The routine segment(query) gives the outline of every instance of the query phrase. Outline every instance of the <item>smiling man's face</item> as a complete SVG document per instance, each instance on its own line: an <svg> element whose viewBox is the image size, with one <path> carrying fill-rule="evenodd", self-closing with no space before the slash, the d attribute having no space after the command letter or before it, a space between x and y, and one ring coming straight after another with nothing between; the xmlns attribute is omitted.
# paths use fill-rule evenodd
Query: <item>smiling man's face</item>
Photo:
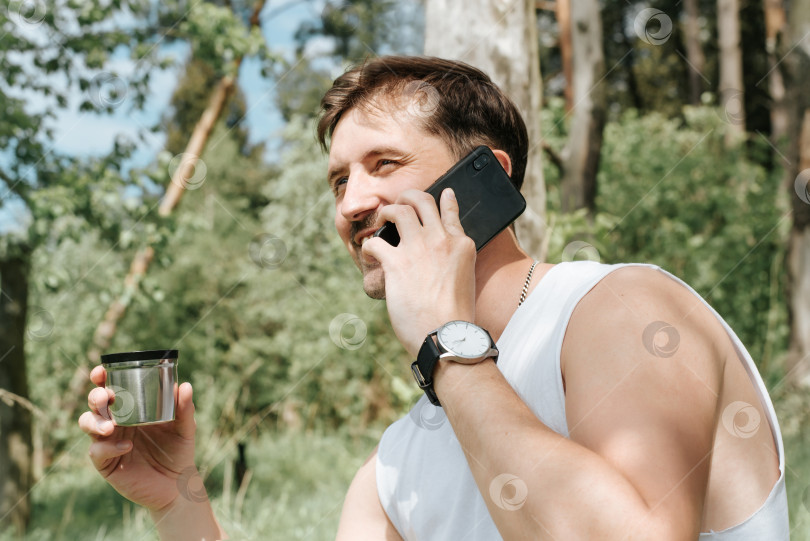
<svg viewBox="0 0 810 541"><path fill-rule="evenodd" d="M394 203L401 192L408 189L424 190L456 162L449 148L439 137L424 132L419 125L419 119L413 116L404 108L391 112L353 108L344 114L332 134L328 166L328 181L335 197L335 226L344 244L362 273L366 295L378 299L385 298L384 276L379 262L361 254L361 245L383 224L378 215L379 210L385 206Z"/></svg>

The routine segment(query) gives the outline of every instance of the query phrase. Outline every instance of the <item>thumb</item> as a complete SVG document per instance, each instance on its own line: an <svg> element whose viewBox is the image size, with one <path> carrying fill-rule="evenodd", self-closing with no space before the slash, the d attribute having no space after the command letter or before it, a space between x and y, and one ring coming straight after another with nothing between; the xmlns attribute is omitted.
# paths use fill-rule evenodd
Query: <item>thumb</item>
<svg viewBox="0 0 810 541"><path fill-rule="evenodd" d="M177 389L177 402L175 420L179 434L184 437L189 439L193 438L196 431L196 423L194 418L195 410L193 402L193 392L192 385L188 382L184 382Z"/></svg>

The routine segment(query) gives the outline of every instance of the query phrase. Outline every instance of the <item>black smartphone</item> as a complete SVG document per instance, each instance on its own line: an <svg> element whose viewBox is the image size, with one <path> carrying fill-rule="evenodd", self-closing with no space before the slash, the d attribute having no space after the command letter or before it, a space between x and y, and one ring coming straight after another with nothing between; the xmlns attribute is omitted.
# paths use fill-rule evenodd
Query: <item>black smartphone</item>
<svg viewBox="0 0 810 541"><path fill-rule="evenodd" d="M453 189L459 206L460 222L466 234L475 241L476 250L480 251L488 242L512 223L525 210L526 202L492 152L487 146L479 146L457 163L425 191L433 195L438 207L441 192L448 187ZM373 235L382 238L392 245L398 246L400 239L394 223L387 222Z"/></svg>

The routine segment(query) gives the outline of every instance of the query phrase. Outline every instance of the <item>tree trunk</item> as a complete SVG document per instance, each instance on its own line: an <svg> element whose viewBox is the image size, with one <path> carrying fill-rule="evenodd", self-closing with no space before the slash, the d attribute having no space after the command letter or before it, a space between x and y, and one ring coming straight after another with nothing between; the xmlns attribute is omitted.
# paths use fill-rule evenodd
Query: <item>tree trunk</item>
<svg viewBox="0 0 810 541"><path fill-rule="evenodd" d="M0 389L2 393L0 397L0 531L12 528L22 535L27 525L30 513L29 491L32 485L32 446L31 413L28 400L28 387L24 347L28 294L28 275L30 267L30 253L24 251L0 261Z"/></svg>
<svg viewBox="0 0 810 541"><path fill-rule="evenodd" d="M555 11L559 32L559 46L563 72L566 83L564 90L565 106L566 113L570 113L573 109L574 104L573 85L573 73L571 25L571 13L570 0L556 0L555 5Z"/></svg>
<svg viewBox="0 0 810 541"><path fill-rule="evenodd" d="M540 123L540 111L542 96L542 85L539 68L539 47L536 31L535 0L470 0L466 2L447 0L428 0L426 4L425 54L460 60L475 66L487 73L510 97L518 107L527 125L530 145L523 194L527 202L527 210L517 223L518 235L525 250L539 259L545 259L544 242L546 226L545 219L546 197L541 161L542 153Z"/></svg>
<svg viewBox="0 0 810 541"><path fill-rule="evenodd" d="M766 32L766 49L769 67L768 79L769 91L771 102L771 141L778 149L785 144L784 140L788 133L789 125L788 112L785 97L786 90L783 75L779 65L782 57L777 53L785 28L785 13L781 0L764 0L763 5L764 9ZM786 165L783 160L782 164Z"/></svg>
<svg viewBox="0 0 810 541"><path fill-rule="evenodd" d="M574 107L566 146L562 153L563 175L561 180L562 210L567 213L580 208L587 208L592 215L595 210L596 180L600 156L606 111L606 100L603 79L605 70L604 63L601 16L597 0L577 0L571 4L571 21Z"/></svg>
<svg viewBox="0 0 810 541"><path fill-rule="evenodd" d="M701 95L703 91L703 86L705 59L701 45L700 36L700 30L698 22L699 13L698 6L698 0L684 0L685 26L685 34L684 38L686 53L688 64L687 68L689 83L689 104L698 106L701 102Z"/></svg>
<svg viewBox="0 0 810 541"><path fill-rule="evenodd" d="M805 108L799 141L799 173L791 184L792 192L791 197L793 216L793 222L790 234L787 259L788 281L788 303L790 311L790 339L787 363L792 382L804 387L810 387L810 108Z"/></svg>
<svg viewBox="0 0 810 541"><path fill-rule="evenodd" d="M623 26L625 17L631 12L630 6L625 6L620 21L619 27L611 30L615 32L617 31L621 37L624 48L627 52L621 61L621 66L625 73L628 89L628 93L631 99L632 105L640 114L644 108L644 104L636 75L635 68L638 64L636 56L636 43L630 39L626 30Z"/></svg>
<svg viewBox="0 0 810 541"><path fill-rule="evenodd" d="M745 121L744 92L742 66L742 54L740 44L740 37L739 4L738 0L718 0L717 4L718 8L717 23L718 28L719 62L719 91L720 101L728 126L725 137L725 142L727 147L738 144L745 136Z"/></svg>
<svg viewBox="0 0 810 541"><path fill-rule="evenodd" d="M810 27L810 0L795 0L791 5L791 15L778 54L785 52L780 68L784 68L783 74L786 90L786 103L788 127L783 153L790 165L786 167L785 182L790 199L793 220L788 247L787 262L788 283L786 291L790 325L790 338L787 364L789 381L793 384L810 388L810 98L807 94L807 89L810 84L810 54L805 43Z"/></svg>

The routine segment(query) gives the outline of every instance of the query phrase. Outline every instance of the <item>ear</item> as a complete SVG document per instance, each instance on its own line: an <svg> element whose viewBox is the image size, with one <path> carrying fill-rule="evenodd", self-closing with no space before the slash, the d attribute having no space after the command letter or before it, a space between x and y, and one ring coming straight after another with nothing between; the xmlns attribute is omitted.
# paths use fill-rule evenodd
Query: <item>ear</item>
<svg viewBox="0 0 810 541"><path fill-rule="evenodd" d="M512 170L511 161L510 157L505 151L497 149L491 149L493 153L507 174L511 177Z"/></svg>

